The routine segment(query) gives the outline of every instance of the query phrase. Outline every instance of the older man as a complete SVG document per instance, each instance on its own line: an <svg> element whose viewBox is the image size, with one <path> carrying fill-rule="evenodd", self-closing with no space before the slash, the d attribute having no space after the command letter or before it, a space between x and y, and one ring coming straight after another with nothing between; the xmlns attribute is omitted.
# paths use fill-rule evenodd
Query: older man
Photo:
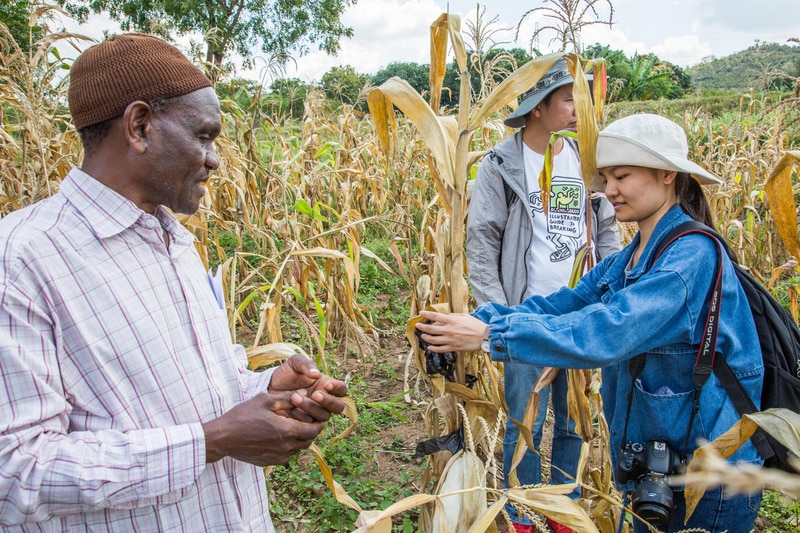
<svg viewBox="0 0 800 533"><path fill-rule="evenodd" d="M292 454L310 444L332 412L342 412L345 384L320 374L309 359L296 356L274 370L258 374L248 371L242 347L232 344L224 312L215 298L191 235L169 212L192 213L197 210L210 172L219 166L213 142L222 129L219 104L209 80L174 47L152 36L131 34L112 37L82 53L71 69L69 108L84 145L85 159L63 181L58 194L0 220L0 453L0 525L23 531L272 531L262 466L286 463Z"/></svg>

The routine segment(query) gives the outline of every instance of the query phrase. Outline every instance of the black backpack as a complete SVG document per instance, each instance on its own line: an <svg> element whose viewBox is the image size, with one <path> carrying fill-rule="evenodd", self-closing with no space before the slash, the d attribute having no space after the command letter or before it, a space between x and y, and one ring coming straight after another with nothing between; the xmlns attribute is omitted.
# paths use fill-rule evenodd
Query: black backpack
<svg viewBox="0 0 800 533"><path fill-rule="evenodd" d="M761 411L773 407L782 407L800 413L800 332L791 315L773 298L769 292L740 266L724 240L712 229L696 221L689 221L677 226L658 243L652 262L656 260L667 246L682 236L691 233L703 234L713 239L717 244L719 253L714 284L709 293L710 306L705 337L700 347L693 374L695 383L699 388L706 381L712 369L731 399L740 415L748 414L757 411L754 404L743 388L723 357L716 357L717 325L719 318L719 306L715 305L719 298L722 285L722 254L727 252L750 306L760 344L765 371L761 402ZM777 468L793 473L797 473L787 462L788 449L760 429L751 437L767 467Z"/></svg>

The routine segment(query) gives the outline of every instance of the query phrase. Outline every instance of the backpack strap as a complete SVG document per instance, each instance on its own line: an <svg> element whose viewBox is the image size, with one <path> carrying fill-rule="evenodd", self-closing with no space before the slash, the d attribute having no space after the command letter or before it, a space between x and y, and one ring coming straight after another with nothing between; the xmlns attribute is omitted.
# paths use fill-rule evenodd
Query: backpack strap
<svg viewBox="0 0 800 533"><path fill-rule="evenodd" d="M723 253L726 253L736 266L735 256L719 234L702 223L692 220L681 224L668 233L658 244L648 269L667 247L683 235L694 233L705 235L715 242L719 251L715 273L709 295L709 307L704 333L693 370L693 380L695 384L695 402L690 423L690 428L699 405L699 390L706 383L712 369L740 415L749 414L758 410L750 397L722 355L716 357L722 290ZM763 431L758 429L751 439L762 458L766 460L776 454L767 441Z"/></svg>

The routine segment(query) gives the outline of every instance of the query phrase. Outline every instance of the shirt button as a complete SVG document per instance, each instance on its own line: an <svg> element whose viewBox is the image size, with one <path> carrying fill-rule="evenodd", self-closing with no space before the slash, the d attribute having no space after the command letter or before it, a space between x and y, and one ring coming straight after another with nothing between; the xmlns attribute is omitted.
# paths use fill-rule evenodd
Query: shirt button
<svg viewBox="0 0 800 533"><path fill-rule="evenodd" d="M495 347L495 351L502 353L504 352L504 346L501 344L495 344L494 349Z"/></svg>

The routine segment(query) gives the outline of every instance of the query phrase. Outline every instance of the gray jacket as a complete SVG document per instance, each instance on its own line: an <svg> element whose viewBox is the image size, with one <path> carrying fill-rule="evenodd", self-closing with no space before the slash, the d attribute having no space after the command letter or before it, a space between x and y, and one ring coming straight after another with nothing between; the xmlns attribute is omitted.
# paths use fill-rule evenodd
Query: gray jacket
<svg viewBox="0 0 800 533"><path fill-rule="evenodd" d="M522 136L521 130L495 146L485 155L480 165L474 185L468 214L466 251L469 268L469 280L474 298L479 305L488 302L497 302L504 305L516 305L523 300L528 284L528 277L536 274L529 272L533 225L528 209L527 190L525 182ZM613 208L605 197L601 197L598 209L591 209L593 240L598 260L622 248ZM506 189L514 194L507 199ZM575 142L565 138L565 142Z"/></svg>

